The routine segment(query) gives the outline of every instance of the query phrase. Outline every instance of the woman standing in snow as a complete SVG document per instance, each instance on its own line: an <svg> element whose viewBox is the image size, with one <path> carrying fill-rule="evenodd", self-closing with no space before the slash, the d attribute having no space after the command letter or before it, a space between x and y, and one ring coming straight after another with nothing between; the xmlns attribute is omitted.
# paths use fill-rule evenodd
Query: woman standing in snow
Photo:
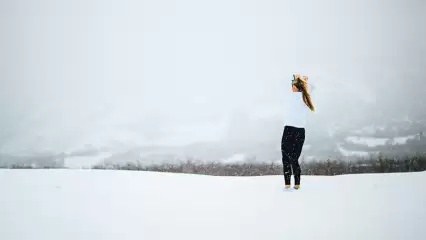
<svg viewBox="0 0 426 240"><path fill-rule="evenodd" d="M310 92L312 89L312 85L308 83L308 78L305 76L302 77L298 74L294 74L291 86L292 86L292 93L289 93L285 103L286 105L285 125L281 143L283 170L286 189L290 188L292 171L293 173L295 182L294 189L300 189L300 181L301 169L298 161L305 141L305 128L307 116L310 111L314 112L315 110Z"/></svg>

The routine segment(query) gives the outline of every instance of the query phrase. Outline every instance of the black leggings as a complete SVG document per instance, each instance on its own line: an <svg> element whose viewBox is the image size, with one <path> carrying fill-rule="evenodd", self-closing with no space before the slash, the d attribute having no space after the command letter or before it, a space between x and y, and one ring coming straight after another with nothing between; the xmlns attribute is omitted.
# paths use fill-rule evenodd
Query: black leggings
<svg viewBox="0 0 426 240"><path fill-rule="evenodd" d="M298 160L301 154L303 146L305 139L305 128L298 128L290 126L285 126L282 138L281 146L283 167L284 179L286 185L290 185L291 181L292 169L294 176L296 185L300 185L300 181L301 169Z"/></svg>

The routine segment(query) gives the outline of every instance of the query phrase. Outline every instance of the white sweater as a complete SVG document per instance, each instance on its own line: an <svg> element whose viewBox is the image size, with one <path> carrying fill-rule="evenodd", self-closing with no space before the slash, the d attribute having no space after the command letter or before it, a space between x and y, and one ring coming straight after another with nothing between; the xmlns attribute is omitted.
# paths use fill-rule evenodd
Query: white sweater
<svg viewBox="0 0 426 240"><path fill-rule="evenodd" d="M285 109L284 119L285 125L291 126L299 128L305 128L309 114L315 113L310 110L303 100L302 93L300 92L292 92L290 88L285 94L285 99L284 101ZM315 107L315 103L313 93L315 86L310 83L308 87L314 105Z"/></svg>

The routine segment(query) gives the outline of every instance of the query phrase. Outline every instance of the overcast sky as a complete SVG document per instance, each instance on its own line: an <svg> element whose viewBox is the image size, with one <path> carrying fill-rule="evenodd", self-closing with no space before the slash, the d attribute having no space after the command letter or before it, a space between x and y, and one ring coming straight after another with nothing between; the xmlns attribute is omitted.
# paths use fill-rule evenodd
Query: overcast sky
<svg viewBox="0 0 426 240"><path fill-rule="evenodd" d="M106 0L0 0L0 152L11 152L31 149L65 151L87 144L103 145L113 140L134 144L155 144L176 145L202 141L221 141L228 137L235 120L281 118L283 94L289 94L289 82L294 71L304 74L317 86L316 103L323 124L311 124L312 128L319 128L329 121L338 121L339 104L346 99L360 103L379 104L381 108L394 109L391 100L407 104L410 94L425 92L426 18L424 14L426 3L420 0L301 0L221 0L209 1L187 0L122 0L118 1ZM369 113L361 108L357 114L350 110L348 118L361 115L367 117ZM241 133L262 130L241 127ZM415 101L424 101L425 97L419 97Z"/></svg>

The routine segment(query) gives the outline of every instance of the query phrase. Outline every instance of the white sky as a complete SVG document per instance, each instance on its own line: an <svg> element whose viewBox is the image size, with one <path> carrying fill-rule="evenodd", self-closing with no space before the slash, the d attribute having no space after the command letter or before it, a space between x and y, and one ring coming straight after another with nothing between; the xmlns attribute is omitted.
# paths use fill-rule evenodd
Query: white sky
<svg viewBox="0 0 426 240"><path fill-rule="evenodd" d="M421 1L386 0L366 1L311 0L305 1L270 0L222 0L212 1L178 0L135 1L88 0L60 1L56 0L0 0L0 151L18 151L22 149L46 149L61 151L88 143L104 144L114 139L136 144L183 144L200 141L221 140L227 137L232 118L240 113L259 119L266 114L279 118L282 95L286 91L293 72L305 73L318 87L318 110L333 113L333 104L347 97L373 103L382 95L377 94L383 88L399 91L404 75L424 82L425 26L425 3ZM255 130L243 128L242 132Z"/></svg>

